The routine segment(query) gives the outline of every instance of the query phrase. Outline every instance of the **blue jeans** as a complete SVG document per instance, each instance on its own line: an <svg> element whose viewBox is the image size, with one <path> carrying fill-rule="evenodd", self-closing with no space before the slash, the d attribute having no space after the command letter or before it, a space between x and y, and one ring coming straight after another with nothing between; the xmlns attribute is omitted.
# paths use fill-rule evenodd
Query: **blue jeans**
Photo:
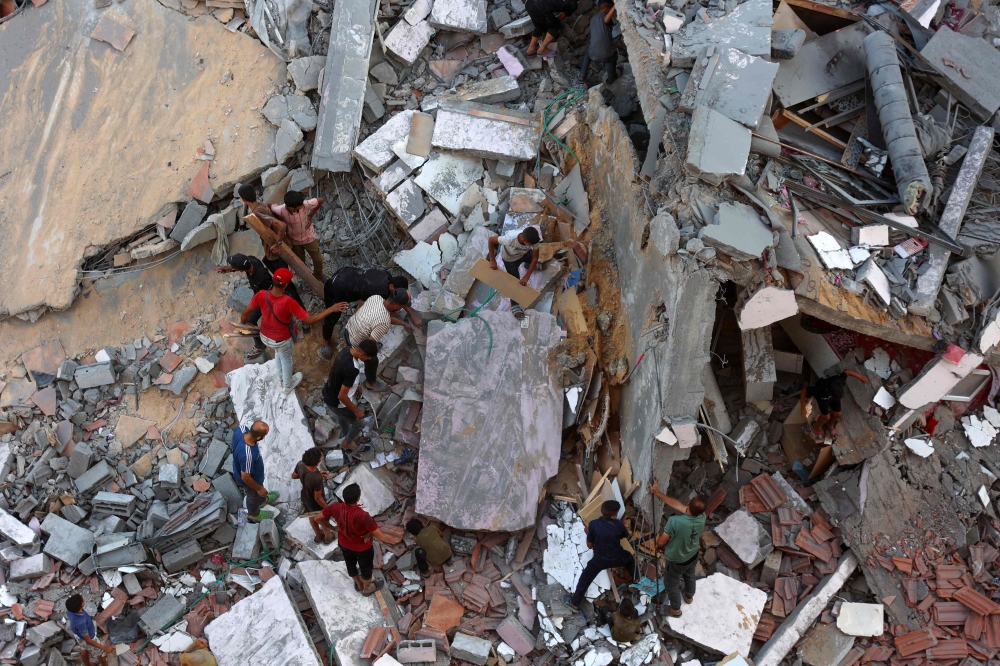
<svg viewBox="0 0 1000 666"><path fill-rule="evenodd" d="M274 350L278 374L283 388L291 387L293 374L292 357L293 342L292 338L279 342L273 340L261 334L261 341L268 347Z"/></svg>

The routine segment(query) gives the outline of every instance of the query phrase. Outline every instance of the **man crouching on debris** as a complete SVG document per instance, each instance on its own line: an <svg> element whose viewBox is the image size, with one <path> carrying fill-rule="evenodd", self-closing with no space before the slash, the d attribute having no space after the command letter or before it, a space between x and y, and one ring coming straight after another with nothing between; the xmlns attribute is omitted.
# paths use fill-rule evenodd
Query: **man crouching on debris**
<svg viewBox="0 0 1000 666"><path fill-rule="evenodd" d="M292 279L292 272L284 267L274 272L272 279L273 284L270 290L257 292L241 315L241 323L247 323L255 311L260 311L259 335L264 345L274 350L278 375L286 394L290 394L301 381L302 373L293 373L292 357L294 322L294 317L309 325L322 321L329 314L346 309L347 303L338 303L315 315L310 315L290 296L286 294L286 289Z"/></svg>
<svg viewBox="0 0 1000 666"><path fill-rule="evenodd" d="M842 414L842 400L848 376L853 377L864 383L868 383L868 378L851 370L845 370L839 374L820 379L812 386L802 388L800 396L800 407L802 416L807 418L809 398L815 398L821 414L815 419L812 428L813 436L821 442L825 439L824 426L833 438L837 436L836 426ZM807 478L803 479L809 485L825 472L834 461L832 446L824 446L820 451Z"/></svg>
<svg viewBox="0 0 1000 666"><path fill-rule="evenodd" d="M373 359L377 359L378 347L373 340L363 339L357 345L345 348L338 354L322 391L323 400L332 410L338 421L343 439L340 445L344 451L354 451L357 447L357 438L362 430L364 413L354 402L359 387L361 370Z"/></svg>
<svg viewBox="0 0 1000 666"><path fill-rule="evenodd" d="M360 485L352 483L343 490L343 501L327 505L320 515L309 517L311 521L325 533L332 530L337 533L337 538L349 576L354 580L356 590L369 597L382 586L373 582L374 549L373 538L385 543L389 541L381 531L378 525L366 511L358 505L361 494ZM329 518L335 519L336 527L331 525Z"/></svg>
<svg viewBox="0 0 1000 666"><path fill-rule="evenodd" d="M107 666L107 658L103 653L115 653L115 648L110 645L105 645L96 639L96 629L92 618L84 609L84 598L78 594L74 594L65 601L70 628L78 643L81 659L84 666L91 666L90 656L92 652L97 653L97 665L102 666Z"/></svg>
<svg viewBox="0 0 1000 666"><path fill-rule="evenodd" d="M587 535L587 546L594 551L593 556L584 569L573 595L565 597L563 601L575 610L578 610L588 588L602 570L620 567L627 569L632 580L636 580L636 562L634 556L621 546L621 540L628 537L628 532L623 522L616 518L621 507L618 501L608 500L601 505L601 517L594 520L585 528Z"/></svg>
<svg viewBox="0 0 1000 666"><path fill-rule="evenodd" d="M663 549L668 563L664 583L670 606L668 614L673 617L681 617L681 580L684 586L683 597L685 603L691 604L696 590L695 572L701 536L706 522L706 500L698 494L686 505L676 499L659 492L658 480L654 479L650 489L651 493L680 514L672 516L668 519L663 532L657 536L655 543L657 551Z"/></svg>
<svg viewBox="0 0 1000 666"><path fill-rule="evenodd" d="M488 241L490 266L494 270L498 270L496 259L496 250L499 245L501 254L506 272L519 280L522 286L526 285L538 262L539 256L538 245L542 239L536 228L529 226L520 232L512 231L502 236L491 236ZM524 315L523 309L516 303L512 302L512 311L516 319L523 319ZM519 275L519 269L520 265L527 265L526 273L522 279Z"/></svg>
<svg viewBox="0 0 1000 666"><path fill-rule="evenodd" d="M526 55L531 56L537 54L544 56L550 56L555 55L555 50L549 51L549 46L559 35L561 31L561 24L568 14L575 12L578 6L578 0L526 0L525 8L531 19L534 29Z"/></svg>

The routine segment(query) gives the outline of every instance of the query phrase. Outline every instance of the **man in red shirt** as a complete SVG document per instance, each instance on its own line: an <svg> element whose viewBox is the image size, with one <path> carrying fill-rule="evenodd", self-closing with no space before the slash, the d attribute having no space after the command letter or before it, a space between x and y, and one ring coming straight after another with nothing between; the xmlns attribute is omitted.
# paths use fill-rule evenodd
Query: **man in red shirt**
<svg viewBox="0 0 1000 666"><path fill-rule="evenodd" d="M374 553L373 538L385 543L389 541L381 531L377 524L367 512L357 504L360 498L361 492L359 485L351 483L343 491L343 502L328 504L321 513L310 517L314 530L319 529L325 534L336 530L338 542L350 577L354 579L356 590L367 596L371 596L379 587L372 582L373 575ZM336 522L336 529L330 524L330 517Z"/></svg>
<svg viewBox="0 0 1000 666"><path fill-rule="evenodd" d="M270 290L257 292L241 315L241 323L246 323L255 309L260 311L259 331L261 340L264 344L274 350L279 377L286 394L291 393L303 378L301 373L292 373L292 358L294 317L307 324L317 323L333 312L342 312L348 303L338 303L315 315L310 315L292 298L284 293L292 278L292 272L286 268L281 268L274 272L272 279L273 284Z"/></svg>

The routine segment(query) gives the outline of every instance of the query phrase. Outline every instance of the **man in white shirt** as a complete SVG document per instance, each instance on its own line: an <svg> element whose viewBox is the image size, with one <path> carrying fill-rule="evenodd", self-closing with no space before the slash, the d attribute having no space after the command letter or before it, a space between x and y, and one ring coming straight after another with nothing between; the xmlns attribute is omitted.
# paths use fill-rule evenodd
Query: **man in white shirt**
<svg viewBox="0 0 1000 666"><path fill-rule="evenodd" d="M540 232L534 227L530 226L519 232L514 230L502 236L493 236L488 239L490 265L493 270L498 270L496 258L496 251L499 246L505 270L519 281L522 286L526 285L537 264L539 256L538 244L541 240ZM516 319L522 319L524 315L523 309L517 304L512 301L512 311ZM522 278L518 270L522 264L527 266L525 274Z"/></svg>

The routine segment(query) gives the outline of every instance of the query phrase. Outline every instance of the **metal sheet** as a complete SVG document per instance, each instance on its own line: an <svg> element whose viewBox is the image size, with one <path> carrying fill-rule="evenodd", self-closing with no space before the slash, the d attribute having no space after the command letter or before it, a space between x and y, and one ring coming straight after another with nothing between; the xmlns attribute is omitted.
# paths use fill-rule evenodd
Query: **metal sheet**
<svg viewBox="0 0 1000 666"><path fill-rule="evenodd" d="M863 79L865 74L865 57L862 41L871 30L864 24L857 24L852 26L830 33L805 44L792 60L781 61L773 87L775 93L786 108Z"/></svg>

